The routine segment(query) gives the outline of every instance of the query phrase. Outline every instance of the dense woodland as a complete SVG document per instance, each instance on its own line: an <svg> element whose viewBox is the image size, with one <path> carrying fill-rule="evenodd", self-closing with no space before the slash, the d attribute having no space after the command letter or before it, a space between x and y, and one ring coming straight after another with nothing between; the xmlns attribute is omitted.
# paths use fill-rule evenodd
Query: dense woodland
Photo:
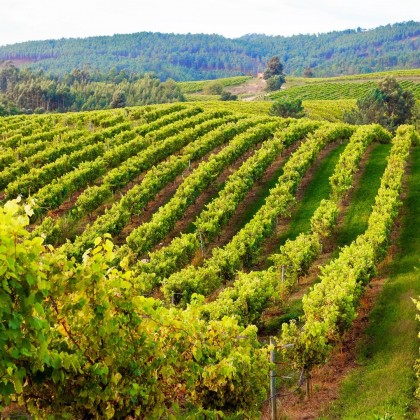
<svg viewBox="0 0 420 420"><path fill-rule="evenodd" d="M415 68L420 67L419 51L420 22L409 21L380 27L370 30L359 28L355 30L336 31L323 34L299 35L288 37L251 34L235 39L229 39L219 35L190 34L182 35L144 32L126 35L102 36L83 39L66 39L28 42L0 47L0 60L10 60L19 66L28 66L62 76L77 68L87 67L105 73L112 71L117 74L122 70L137 73L144 73L152 71L162 80L172 78L177 81L209 79L262 72L270 57L278 56L283 64L285 73L292 75L306 75L325 76L374 72L392 69Z"/></svg>
<svg viewBox="0 0 420 420"><path fill-rule="evenodd" d="M183 101L184 97L179 88L173 80L162 82L152 74L141 76L128 73L124 71L117 73L113 71L106 74L101 74L84 70L74 70L65 76L61 78L46 74L41 70L19 69L9 62L0 69L0 116L21 113L27 113L60 112L116 108L131 106Z"/></svg>

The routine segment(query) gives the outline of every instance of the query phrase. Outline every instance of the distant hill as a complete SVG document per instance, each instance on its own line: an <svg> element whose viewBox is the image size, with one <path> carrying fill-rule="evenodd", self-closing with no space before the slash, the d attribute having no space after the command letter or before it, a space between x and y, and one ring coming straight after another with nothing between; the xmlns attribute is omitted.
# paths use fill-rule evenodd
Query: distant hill
<svg viewBox="0 0 420 420"><path fill-rule="evenodd" d="M297 35L288 37L251 34L232 40L219 35L190 34L184 35L144 32L126 35L103 36L80 39L66 39L42 41L33 41L0 47L0 60L10 60L16 65L43 69L54 74L61 75L85 66L103 72L126 70L130 72L153 72L162 79L171 78L179 81L211 79L230 76L255 74L264 68L269 58L275 55L279 56L287 74L301 76L309 66L316 77L368 73L393 69L420 68L420 22L411 21L383 26L369 30L361 29L338 31L314 35Z"/></svg>

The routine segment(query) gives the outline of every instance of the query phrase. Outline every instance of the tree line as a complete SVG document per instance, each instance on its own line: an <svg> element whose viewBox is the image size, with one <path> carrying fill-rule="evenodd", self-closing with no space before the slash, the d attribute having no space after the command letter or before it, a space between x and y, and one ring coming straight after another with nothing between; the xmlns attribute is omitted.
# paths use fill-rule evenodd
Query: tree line
<svg viewBox="0 0 420 420"><path fill-rule="evenodd" d="M86 69L75 69L62 77L55 76L46 73L42 70L20 69L8 62L0 70L0 115L11 115L21 113L61 112L116 108L120 107L184 101L185 99L179 88L173 80L162 82L152 73L142 75L130 73L123 70L119 72L113 70L104 74L97 71L90 71Z"/></svg>
<svg viewBox="0 0 420 420"><path fill-rule="evenodd" d="M419 22L410 21L366 30L360 28L353 30L337 31L321 34L296 35L291 37L250 34L234 39L229 39L219 35L191 34L181 35L145 32L123 35L93 37L82 39L66 39L28 42L0 47L0 60L11 60L22 65L64 76L79 67L81 62L102 73L107 73L113 70L117 73L124 69L136 73L154 72L162 80L169 78L179 81L194 80L203 80L240 75L254 74L263 71L270 57L277 56L283 62L285 74L296 75L330 76L346 74L368 73L392 69L419 67L420 27Z"/></svg>

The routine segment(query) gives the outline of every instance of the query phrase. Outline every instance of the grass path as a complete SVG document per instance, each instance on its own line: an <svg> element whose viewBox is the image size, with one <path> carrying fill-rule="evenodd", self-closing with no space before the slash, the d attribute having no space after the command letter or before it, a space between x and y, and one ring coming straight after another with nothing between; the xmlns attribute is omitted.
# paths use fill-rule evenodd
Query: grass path
<svg viewBox="0 0 420 420"><path fill-rule="evenodd" d="M356 189L352 195L350 204L347 209L342 225L337 234L337 242L340 248L350 244L355 238L366 230L368 220L375 198L377 192L379 188L382 175L386 166L386 157L388 156L391 146L390 144L382 144L374 143L373 149L367 163L363 173Z"/></svg>
<svg viewBox="0 0 420 420"><path fill-rule="evenodd" d="M412 365L418 356L419 343L417 337L419 326L415 319L416 311L411 299L420 296L420 271L415 271L414 266L420 267L420 229L418 223L420 219L420 147L412 150L411 164L406 186L407 194L401 212L402 229L397 245L397 252L387 269L383 290L374 309L370 315L370 321L364 337L358 347L358 360L360 367L354 370L343 382L339 398L327 412L323 418L334 419L387 419L420 418L419 414L416 410L417 403L413 397L413 392L417 385Z"/></svg>
<svg viewBox="0 0 420 420"><path fill-rule="evenodd" d="M318 207L322 199L327 199L331 191L331 187L329 182L329 178L333 173L336 165L341 154L347 145L347 143L343 143L335 149L325 158L321 161L311 181L305 190L301 199L293 210L289 227L286 233L280 237L279 247L288 239L294 240L301 232L305 232L311 229L310 221L313 214Z"/></svg>
<svg viewBox="0 0 420 420"><path fill-rule="evenodd" d="M345 215L336 235L332 240L332 245L335 249L328 250L328 258L338 255L339 249L336 245L343 246L351 242L355 237L366 229L368 219L386 164L386 158L389 153L390 145L379 144L375 143L367 158L366 163L352 195L350 203L345 211ZM288 238L294 239L300 232L307 230L310 225L310 218L322 198L326 198L330 188L328 178L331 174L338 156L340 148L334 151L328 159L324 159L319 167L292 215L288 229L281 239L281 244ZM292 319L296 319L303 314L302 303L302 293L298 292L298 298L290 298L282 308L281 314L275 317L271 315L266 321L265 330L272 333L279 329L283 322L288 322ZM316 273L310 275L311 279L308 283L303 280L300 287L306 292L314 281L312 277L317 277L319 272L318 268L314 267L310 270ZM323 255L316 261L323 264L327 263ZM361 217L357 216L359 211Z"/></svg>

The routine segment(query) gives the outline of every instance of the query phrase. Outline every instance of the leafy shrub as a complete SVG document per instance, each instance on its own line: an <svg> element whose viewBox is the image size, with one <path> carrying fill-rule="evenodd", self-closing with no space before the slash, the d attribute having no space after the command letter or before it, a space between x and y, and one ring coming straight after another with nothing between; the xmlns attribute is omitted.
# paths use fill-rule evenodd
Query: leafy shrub
<svg viewBox="0 0 420 420"><path fill-rule="evenodd" d="M284 97L274 102L269 111L269 115L275 116L286 117L301 118L305 115L304 110L301 99L293 99L286 97Z"/></svg>

